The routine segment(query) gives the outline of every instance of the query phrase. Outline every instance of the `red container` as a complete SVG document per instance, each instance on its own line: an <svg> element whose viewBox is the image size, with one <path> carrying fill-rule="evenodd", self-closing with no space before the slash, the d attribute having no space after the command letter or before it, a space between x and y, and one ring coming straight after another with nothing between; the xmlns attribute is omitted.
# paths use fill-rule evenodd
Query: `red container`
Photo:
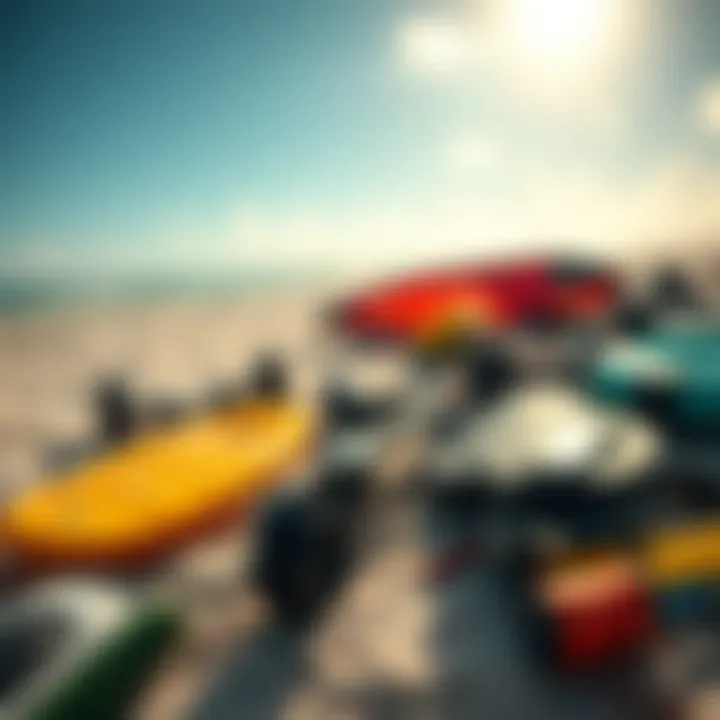
<svg viewBox="0 0 720 720"><path fill-rule="evenodd" d="M655 630L656 625L653 601L633 563L625 558L610 557L567 566L548 572L540 579L539 592L541 614L549 623L549 641L553 644L552 651L563 670L573 671L589 669L621 658L637 651Z"/></svg>

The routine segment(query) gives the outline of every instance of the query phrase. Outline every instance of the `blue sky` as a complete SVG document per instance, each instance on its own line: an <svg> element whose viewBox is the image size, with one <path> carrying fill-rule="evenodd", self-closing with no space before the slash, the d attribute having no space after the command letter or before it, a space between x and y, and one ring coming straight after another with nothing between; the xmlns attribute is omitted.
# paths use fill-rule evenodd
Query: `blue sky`
<svg viewBox="0 0 720 720"><path fill-rule="evenodd" d="M720 189L720 48L714 34L720 23L720 5L713 0L574 0L582 15L562 0L107 0L5 0L0 3L0 256L5 272L86 271L99 267L230 266L412 255L560 235L600 243L623 243L629 238L690 234L705 238L714 230Z"/></svg>

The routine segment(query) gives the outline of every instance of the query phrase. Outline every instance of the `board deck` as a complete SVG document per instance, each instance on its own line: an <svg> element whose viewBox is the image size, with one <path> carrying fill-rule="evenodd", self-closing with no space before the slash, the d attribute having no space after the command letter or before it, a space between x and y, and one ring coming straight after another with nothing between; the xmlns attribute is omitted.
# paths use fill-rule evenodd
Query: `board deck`
<svg viewBox="0 0 720 720"><path fill-rule="evenodd" d="M358 339L383 339L403 343L412 342L428 328L449 318L463 317L468 321L499 329L512 329L541 318L551 323L565 324L605 315L613 308L618 296L614 274L602 265L588 264L573 274L562 273L563 264L555 259L541 258L521 258L498 263L468 262L461 266L421 269L364 289L334 306L329 313L331 323L341 334Z"/></svg>
<svg viewBox="0 0 720 720"><path fill-rule="evenodd" d="M7 507L0 526L0 535L12 558L22 566L35 569L88 567L101 568L141 564L182 545L194 536L236 516L283 475L309 444L313 433L313 421L308 409L285 402L256 401L223 413L137 440L102 458L13 499Z"/></svg>

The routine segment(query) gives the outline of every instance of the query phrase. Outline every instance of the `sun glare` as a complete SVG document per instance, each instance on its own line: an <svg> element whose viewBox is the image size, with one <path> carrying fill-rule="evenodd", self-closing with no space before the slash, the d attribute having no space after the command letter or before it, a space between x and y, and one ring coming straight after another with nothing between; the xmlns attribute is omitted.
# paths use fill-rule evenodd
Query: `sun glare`
<svg viewBox="0 0 720 720"><path fill-rule="evenodd" d="M518 98L554 112L579 111L588 116L597 127L611 130L617 127L618 110L608 98L617 99L631 78L636 62L652 39L654 28L651 0L481 0L464 0L472 12L410 18L400 26L399 47L402 59L408 68L427 77L472 83L485 80L513 92Z"/></svg>
<svg viewBox="0 0 720 720"><path fill-rule="evenodd" d="M514 26L518 39L528 51L540 55L561 56L570 60L595 48L607 32L613 3L606 0L515 0L514 15Z"/></svg>
<svg viewBox="0 0 720 720"><path fill-rule="evenodd" d="M512 0L508 5L508 28L518 63L535 76L544 74L558 82L576 77L586 80L613 62L613 55L622 33L620 8L619 0Z"/></svg>

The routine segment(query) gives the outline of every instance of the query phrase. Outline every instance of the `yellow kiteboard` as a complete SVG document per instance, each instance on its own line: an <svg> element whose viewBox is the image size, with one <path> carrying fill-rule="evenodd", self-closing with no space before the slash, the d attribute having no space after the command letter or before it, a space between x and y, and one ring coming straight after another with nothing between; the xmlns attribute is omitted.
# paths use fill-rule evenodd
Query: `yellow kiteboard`
<svg viewBox="0 0 720 720"><path fill-rule="evenodd" d="M672 527L665 528L653 534L647 544L645 555L645 562L649 578L655 587L663 590L690 585L720 581L720 524L716 517Z"/></svg>
<svg viewBox="0 0 720 720"><path fill-rule="evenodd" d="M23 568L43 571L50 569L135 567L167 555L198 536L237 516L301 460L314 434L314 423L310 411L285 399L252 401L221 413L138 439L82 467L16 497L5 508L0 524L0 537L12 559Z"/></svg>

